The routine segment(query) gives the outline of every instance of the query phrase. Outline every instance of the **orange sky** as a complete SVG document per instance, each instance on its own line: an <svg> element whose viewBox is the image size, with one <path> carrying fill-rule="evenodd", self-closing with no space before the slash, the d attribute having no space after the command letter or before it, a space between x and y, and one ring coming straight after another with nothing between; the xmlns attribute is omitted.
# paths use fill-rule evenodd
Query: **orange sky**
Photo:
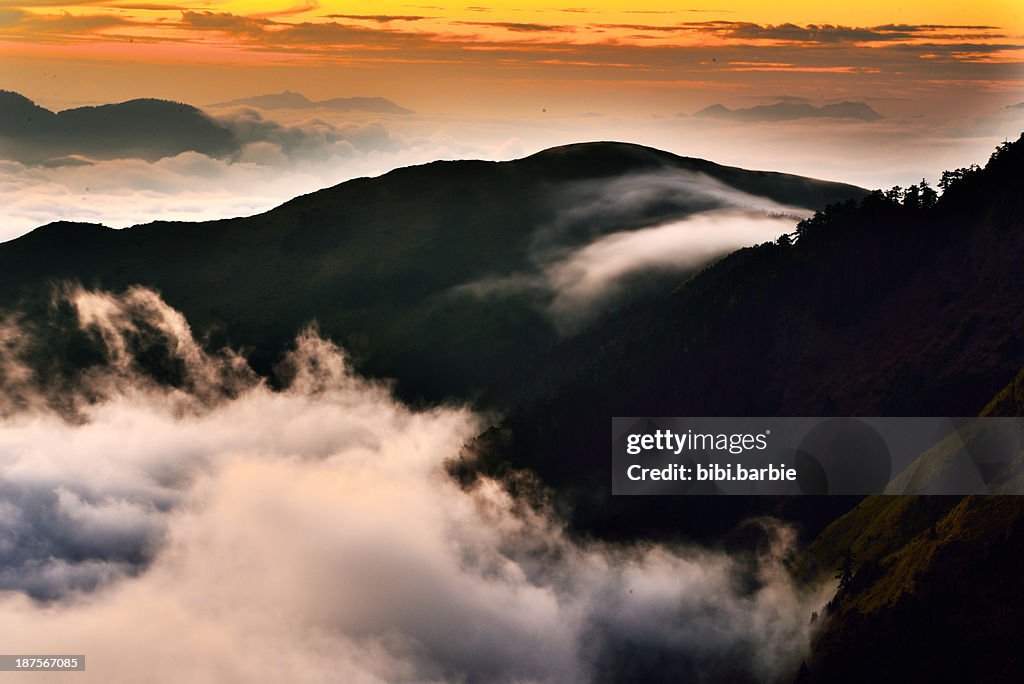
<svg viewBox="0 0 1024 684"><path fill-rule="evenodd" d="M824 101L846 98L933 101L952 108L963 106L965 90L982 98L1014 97L1024 91L1024 11L1019 0L983 0L944 2L874 0L828 4L810 0L767 2L747 0L681 2L660 0L565 2L515 0L465 5L386 1L279 0L0 0L0 87L18 91L51 106L149 96L171 97L200 104L287 88L315 97L381 94L423 111L531 111L540 106L667 112L723 100L742 105L745 99L786 95Z"/></svg>

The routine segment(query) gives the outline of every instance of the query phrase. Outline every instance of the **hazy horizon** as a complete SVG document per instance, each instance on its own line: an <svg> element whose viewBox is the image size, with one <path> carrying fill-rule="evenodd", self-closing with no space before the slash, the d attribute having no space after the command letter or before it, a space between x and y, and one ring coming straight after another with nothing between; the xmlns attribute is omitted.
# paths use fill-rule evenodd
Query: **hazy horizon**
<svg viewBox="0 0 1024 684"><path fill-rule="evenodd" d="M0 188L7 210L0 240L8 240L46 223L61 220L94 222L119 228L155 220L206 220L258 214L297 196L359 177L380 175L394 169L444 159L514 160L559 145L602 140L629 142L741 168L783 172L858 185L869 189L912 184L925 178L934 184L942 170L984 162L995 145L1024 131L1024 110L1001 105L977 116L948 119L893 116L885 104L875 104L880 120L821 118L750 122L691 116L623 117L590 112L562 115L550 112L520 117L482 117L330 111L322 109L263 109L242 106L203 109L235 137L237 148L221 155L188 151L148 160L126 153L122 158L100 159L81 153L41 161L0 159L5 178Z"/></svg>
<svg viewBox="0 0 1024 684"><path fill-rule="evenodd" d="M0 196L8 204L4 240L52 220L94 221L118 227L159 219L200 220L258 213L296 196L354 178L439 159L514 159L557 145L590 140L631 142L738 167L786 172L874 188L936 180L942 170L984 162L993 146L1024 131L1024 110L1008 108L1024 100L1024 14L1009 0L937 4L915 0L897 7L880 1L828 7L802 0L766 4L747 0L690 3L686 8L661 0L637 4L613 0L560 8L536 0L458 7L422 6L393 2L209 0L192 7L167 2L122 3L91 0L9 0L0 5L0 86L54 110L148 97L186 102L232 122L244 149L216 158L188 153L155 161L74 159L73 164L25 165L7 153ZM211 104L287 90L318 100L341 97L384 97L415 112L408 115L276 109L259 112L262 119ZM781 102L821 105L843 101L864 102L884 117L876 121L820 118L751 123L691 116L714 103L734 109Z"/></svg>

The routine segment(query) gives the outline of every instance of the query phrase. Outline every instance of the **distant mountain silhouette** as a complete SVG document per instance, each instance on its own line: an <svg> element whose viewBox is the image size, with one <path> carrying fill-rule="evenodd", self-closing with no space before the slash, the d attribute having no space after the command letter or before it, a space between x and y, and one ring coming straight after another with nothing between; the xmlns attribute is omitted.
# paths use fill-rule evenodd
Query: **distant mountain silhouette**
<svg viewBox="0 0 1024 684"><path fill-rule="evenodd" d="M301 94L286 90L281 93L260 95L246 98L242 98L210 105L211 107L250 106L265 109L302 109L317 108L330 109L336 111L357 111L375 113L398 114L413 114L412 110L406 109L382 97L360 97L338 98L316 101L312 101Z"/></svg>
<svg viewBox="0 0 1024 684"><path fill-rule="evenodd" d="M56 113L41 107L19 94L0 90L0 157L33 163L73 155L81 155L96 159L109 159L133 157L154 160L188 151L194 151L214 156L228 154L238 147L231 132L198 109L185 104L153 99L140 99L114 104L75 108Z"/></svg>
<svg viewBox="0 0 1024 684"><path fill-rule="evenodd" d="M459 286L536 271L535 255L540 241L553 254L587 245L601 234L641 228L730 205L723 188L810 209L865 194L861 188L782 174L747 171L628 144L595 143L556 148L514 162L438 162L394 171L379 178L355 180L296 199L260 216L203 223L156 223L117 231L94 225L53 224L0 246L0 306L12 307L22 296L48 302L47 287L54 279L75 279L85 284L117 289L137 283L155 287L200 330L219 330L222 338L254 349L254 361L266 371L299 328L313 320L352 351L361 372L398 379L398 390L408 399L480 398L491 405L507 406L505 397L522 389L503 384L511 369L524 367L558 340L559 334L530 290L496 298L458 294ZM606 187L636 178L633 195L666 178L685 181L687 188L668 187L617 212L605 204ZM633 296L671 286L680 274L658 274ZM572 211L597 200L599 208L577 217Z"/></svg>
<svg viewBox="0 0 1024 684"><path fill-rule="evenodd" d="M1012 105L1009 105L1008 108L1017 109L1024 109L1024 102L1023 102Z"/></svg>
<svg viewBox="0 0 1024 684"><path fill-rule="evenodd" d="M719 118L751 122L785 121L806 118L843 118L873 121L885 118L866 103L844 101L819 107L806 103L781 102L768 105L760 105L748 108L730 109L721 104L712 105L695 113L694 117Z"/></svg>

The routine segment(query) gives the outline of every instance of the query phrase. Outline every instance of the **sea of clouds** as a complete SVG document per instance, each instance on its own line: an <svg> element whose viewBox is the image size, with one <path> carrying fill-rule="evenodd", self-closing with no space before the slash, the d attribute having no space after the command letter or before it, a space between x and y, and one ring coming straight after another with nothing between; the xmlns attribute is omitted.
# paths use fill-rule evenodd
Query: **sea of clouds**
<svg viewBox="0 0 1024 684"><path fill-rule="evenodd" d="M0 637L9 653L85 653L83 681L220 682L342 680L346 681L587 682L658 663L659 670L692 681L768 680L789 675L805 655L810 636L809 616L835 592L832 583L800 588L785 570L795 542L792 531L771 520L756 521L766 542L744 553L651 543L613 544L575 539L552 512L513 499L499 483L485 479L466 489L449 477L444 466L484 426L484 418L454 405L416 411L396 401L386 385L353 374L343 351L311 330L303 331L269 383L232 350L207 351L194 337L185 319L149 290L134 288L118 294L65 287L55 293L53 306L72 312L69 326L103 352L101 361L52 381L32 361L48 343L37 324L9 311L0 326Z"/></svg>

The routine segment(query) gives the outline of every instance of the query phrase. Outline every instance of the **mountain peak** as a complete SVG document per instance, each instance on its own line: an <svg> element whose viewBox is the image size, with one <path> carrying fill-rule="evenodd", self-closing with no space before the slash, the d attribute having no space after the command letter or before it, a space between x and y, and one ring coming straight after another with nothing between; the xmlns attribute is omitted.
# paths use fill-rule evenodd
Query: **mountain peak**
<svg viewBox="0 0 1024 684"><path fill-rule="evenodd" d="M615 162L621 167L640 165L661 166L673 160L682 159L674 154L639 144L614 141L589 141L553 147L538 152L525 158L547 163L553 161L591 163Z"/></svg>
<svg viewBox="0 0 1024 684"><path fill-rule="evenodd" d="M27 97L16 92L5 90L0 90L0 136L16 137L22 135L47 121L55 116L54 112L40 106Z"/></svg>
<svg viewBox="0 0 1024 684"><path fill-rule="evenodd" d="M31 100L22 94L12 91L0 89L0 101L5 107L11 105L25 105L38 106Z"/></svg>

